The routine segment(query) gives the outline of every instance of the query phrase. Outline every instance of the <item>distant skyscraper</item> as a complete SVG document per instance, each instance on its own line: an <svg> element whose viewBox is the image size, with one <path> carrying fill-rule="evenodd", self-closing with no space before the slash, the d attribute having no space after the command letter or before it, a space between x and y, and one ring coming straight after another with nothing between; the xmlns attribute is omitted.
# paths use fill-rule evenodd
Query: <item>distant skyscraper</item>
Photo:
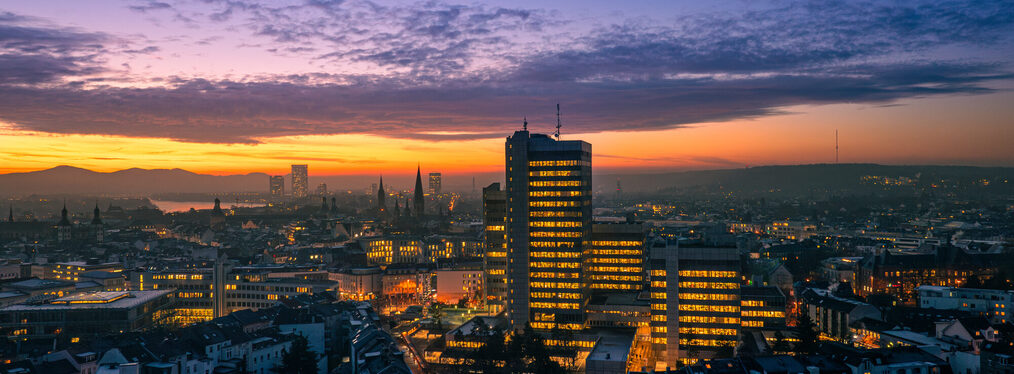
<svg viewBox="0 0 1014 374"><path fill-rule="evenodd" d="M424 198L423 187L421 177L421 170L417 165L417 174L416 178L414 195L413 204L413 209L416 216L421 217L425 215L424 204Z"/></svg>
<svg viewBox="0 0 1014 374"><path fill-rule="evenodd" d="M292 165L291 168L293 196L299 198L308 196L308 166L304 164L305 165Z"/></svg>
<svg viewBox="0 0 1014 374"><path fill-rule="evenodd" d="M270 188L269 190L272 197L280 197L284 195L284 176L270 176L269 178Z"/></svg>
<svg viewBox="0 0 1014 374"><path fill-rule="evenodd" d="M511 329L522 329L528 322L535 329L559 328L573 330L583 329L586 322L585 309L589 295L583 268L585 245L591 238L591 144L581 141L560 141L543 134L530 134L526 129L515 133L506 140L506 233L508 253L508 319Z"/></svg>
<svg viewBox="0 0 1014 374"><path fill-rule="evenodd" d="M486 294L486 303L496 306L496 312L501 311L506 301L507 291L507 279L506 275L507 261L507 250L505 234L506 206L506 196L499 183L494 183L483 189L483 218L484 224L486 252L483 258L486 277L484 290Z"/></svg>
<svg viewBox="0 0 1014 374"><path fill-rule="evenodd" d="M441 173L434 172L429 174L429 194L440 194L442 186L442 178Z"/></svg>
<svg viewBox="0 0 1014 374"><path fill-rule="evenodd" d="M316 188L316 194L320 196L328 195L328 191L326 183L320 183Z"/></svg>

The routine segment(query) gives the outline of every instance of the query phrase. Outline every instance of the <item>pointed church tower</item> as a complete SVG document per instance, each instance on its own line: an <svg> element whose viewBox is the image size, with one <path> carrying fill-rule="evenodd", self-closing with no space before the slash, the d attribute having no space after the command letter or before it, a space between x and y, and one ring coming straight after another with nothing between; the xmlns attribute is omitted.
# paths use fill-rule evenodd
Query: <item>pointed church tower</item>
<svg viewBox="0 0 1014 374"><path fill-rule="evenodd" d="M89 226L90 236L96 242L102 242L104 238L104 234L103 223L100 216L100 210L96 202L95 207L93 211L93 218Z"/></svg>
<svg viewBox="0 0 1014 374"><path fill-rule="evenodd" d="M72 225L68 217L68 212L66 207L66 203L65 201L63 207L61 211L61 219L58 224L58 241L61 242L71 240L72 236Z"/></svg>
<svg viewBox="0 0 1014 374"><path fill-rule="evenodd" d="M384 189L383 180L382 175L380 178L379 187L377 193L377 209L378 213L382 213L386 211L386 193Z"/></svg>
<svg viewBox="0 0 1014 374"><path fill-rule="evenodd" d="M91 222L92 225L103 225L102 221L100 217L100 210L96 201L96 204L93 211L93 219Z"/></svg>
<svg viewBox="0 0 1014 374"><path fill-rule="evenodd" d="M415 184L413 207L417 217L422 217L424 213L424 197L422 187L421 173L421 169L417 164L417 174Z"/></svg>

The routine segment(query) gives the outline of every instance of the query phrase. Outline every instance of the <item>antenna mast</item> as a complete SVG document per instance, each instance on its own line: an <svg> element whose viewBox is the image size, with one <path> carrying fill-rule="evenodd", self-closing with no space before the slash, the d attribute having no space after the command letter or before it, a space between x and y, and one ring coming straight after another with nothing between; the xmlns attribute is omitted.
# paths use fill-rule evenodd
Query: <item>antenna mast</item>
<svg viewBox="0 0 1014 374"><path fill-rule="evenodd" d="M560 130L562 126L561 123L560 109L560 105L558 102L557 107L557 122L555 136L559 141L560 139Z"/></svg>
<svg viewBox="0 0 1014 374"><path fill-rule="evenodd" d="M837 165L839 161L839 154L838 135L838 131L836 128L835 135L835 164Z"/></svg>
<svg viewBox="0 0 1014 374"><path fill-rule="evenodd" d="M527 121L527 117L525 116L524 115L523 127L523 131L527 131L527 125L528 125Z"/></svg>

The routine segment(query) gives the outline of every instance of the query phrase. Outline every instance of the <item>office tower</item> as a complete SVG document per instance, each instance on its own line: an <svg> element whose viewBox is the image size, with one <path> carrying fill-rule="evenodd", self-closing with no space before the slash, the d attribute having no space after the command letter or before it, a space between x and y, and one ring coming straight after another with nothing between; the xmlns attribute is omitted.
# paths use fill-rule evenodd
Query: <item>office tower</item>
<svg viewBox="0 0 1014 374"><path fill-rule="evenodd" d="M487 305L493 306L495 311L501 311L506 301L507 289L506 269L507 265L507 251L505 233L506 209L506 196L499 183L494 183L483 189L483 218L485 230L485 244L486 252L483 258L486 277L485 288Z"/></svg>
<svg viewBox="0 0 1014 374"><path fill-rule="evenodd" d="M293 196L297 198L306 197L308 194L308 165L292 165L291 168Z"/></svg>
<svg viewBox="0 0 1014 374"><path fill-rule="evenodd" d="M601 223L597 222L592 225L590 248L586 257L588 282L592 292L621 292L640 291L645 279L645 264L644 239L645 233L643 224L637 223Z"/></svg>
<svg viewBox="0 0 1014 374"><path fill-rule="evenodd" d="M328 191L326 183L320 183L316 188L316 194L320 196L328 195Z"/></svg>
<svg viewBox="0 0 1014 374"><path fill-rule="evenodd" d="M413 203L413 209L417 217L421 217L424 216L424 194L422 188L421 171L419 167L417 167L417 174L415 183L415 187Z"/></svg>
<svg viewBox="0 0 1014 374"><path fill-rule="evenodd" d="M442 178L441 173L434 172L429 174L429 193L435 195L441 193L442 185Z"/></svg>
<svg viewBox="0 0 1014 374"><path fill-rule="evenodd" d="M282 197L284 194L284 176L269 176L270 189L269 190L272 197Z"/></svg>
<svg viewBox="0 0 1014 374"><path fill-rule="evenodd" d="M677 295L679 257L676 243L669 243L663 239L658 239L650 244L648 262L649 270L650 312L650 335L653 349L660 361L664 361L667 367L676 368L679 356L678 317L678 297L667 298L667 295Z"/></svg>
<svg viewBox="0 0 1014 374"><path fill-rule="evenodd" d="M650 324L653 347L668 367L676 367L677 362L685 365L692 364L700 360L718 357L724 351L731 355L738 343L741 322L740 301L740 258L737 248L691 247L683 248L661 240L654 243L650 249L649 260L651 288L651 314Z"/></svg>
<svg viewBox="0 0 1014 374"><path fill-rule="evenodd" d="M507 211L506 230L508 246L508 321L512 330L523 329L526 323L537 329L551 329L556 327L572 330L582 329L586 321L585 308L588 298L588 289L584 287L583 254L591 233L591 144L581 141L560 141L543 134L530 134L526 129L515 133L506 140L506 184L505 188Z"/></svg>

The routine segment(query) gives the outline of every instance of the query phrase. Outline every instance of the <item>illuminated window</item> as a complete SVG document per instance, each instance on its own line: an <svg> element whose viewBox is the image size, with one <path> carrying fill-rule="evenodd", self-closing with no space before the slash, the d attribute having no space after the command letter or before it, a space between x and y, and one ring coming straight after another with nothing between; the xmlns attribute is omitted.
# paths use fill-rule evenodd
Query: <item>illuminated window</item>
<svg viewBox="0 0 1014 374"><path fill-rule="evenodd" d="M686 277L698 277L719 278L736 277L737 273L733 271L712 271L690 270L679 270L679 276Z"/></svg>
<svg viewBox="0 0 1014 374"><path fill-rule="evenodd" d="M530 171L529 174L530 177L557 177L576 176L580 176L582 172L575 170L548 170L546 171Z"/></svg>
<svg viewBox="0 0 1014 374"><path fill-rule="evenodd" d="M679 310L682 311L711 312L740 312L740 306L712 305L679 304Z"/></svg>
<svg viewBox="0 0 1014 374"><path fill-rule="evenodd" d="M679 333L682 334L709 335L727 335L731 336L738 335L738 329L715 328L693 327L679 327Z"/></svg>
<svg viewBox="0 0 1014 374"><path fill-rule="evenodd" d="M739 289L739 283L713 282L679 282L679 288L688 288L711 289Z"/></svg>
<svg viewBox="0 0 1014 374"><path fill-rule="evenodd" d="M680 299L693 300L702 300L725 301L730 301L737 300L739 296L732 294L719 294L697 293L680 293L679 296Z"/></svg>
<svg viewBox="0 0 1014 374"><path fill-rule="evenodd" d="M529 194L530 197L578 197L583 195L583 191L530 191Z"/></svg>

